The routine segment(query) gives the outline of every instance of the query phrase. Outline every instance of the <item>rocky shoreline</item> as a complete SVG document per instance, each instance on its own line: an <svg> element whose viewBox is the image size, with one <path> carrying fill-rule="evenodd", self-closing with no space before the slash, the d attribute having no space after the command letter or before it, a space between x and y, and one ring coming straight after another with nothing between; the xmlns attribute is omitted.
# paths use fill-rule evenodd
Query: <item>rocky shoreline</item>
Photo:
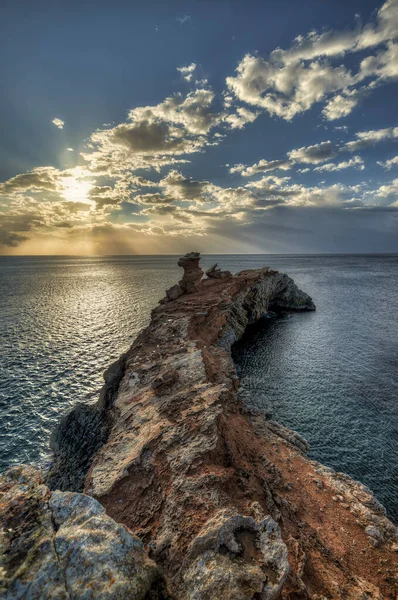
<svg viewBox="0 0 398 600"><path fill-rule="evenodd" d="M269 312L315 310L314 302L287 276L267 268L233 274L211 266L203 280L199 254L191 253L178 261L185 271L182 280L166 292L166 297L152 313L151 322L122 357L106 371L103 390L96 406L79 405L62 420L52 437L53 463L45 477L30 467L16 467L0 478L1 539L0 590L4 598L115 598L199 600L289 599L340 600L396 599L398 590L398 530L387 518L384 509L365 486L306 457L307 443L296 433L245 408L237 394L239 383L230 349L248 327Z"/></svg>

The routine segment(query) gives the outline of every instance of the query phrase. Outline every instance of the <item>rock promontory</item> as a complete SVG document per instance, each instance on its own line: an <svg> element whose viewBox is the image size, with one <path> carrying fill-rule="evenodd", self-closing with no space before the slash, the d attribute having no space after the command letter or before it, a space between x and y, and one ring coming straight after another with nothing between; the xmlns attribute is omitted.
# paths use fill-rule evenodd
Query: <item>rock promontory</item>
<svg viewBox="0 0 398 600"><path fill-rule="evenodd" d="M98 533L87 544L102 543L101 565L106 565L108 553L114 580L123 582L136 580L139 572L143 586L136 592L126 588L125 596L115 595L80 596L71 588L69 598L150 598L184 600L258 600L281 599L345 600L396 599L398 590L397 567L398 536L396 527L389 521L382 506L365 486L306 457L308 445L298 434L246 407L238 395L239 381L230 350L247 328L271 311L315 311L311 298L300 290L288 276L267 268L243 271L233 275L214 266L203 279L199 253L191 253L179 260L185 275L152 312L151 320L130 348L105 374L105 384L96 407L78 407L60 422L52 441L54 460L45 483L20 481L11 485L8 474L0 489L4 511L12 516L14 507L20 505L19 520L28 519L31 492L43 494L44 509L33 508L39 519L48 519L49 559L55 570L60 559L52 547L59 531L87 521L84 512L91 502L100 514L94 524ZM16 591L19 578L25 577L27 563L35 565L16 520L9 519L3 548L6 598L36 598ZM116 542L99 539L102 528L127 541L127 550L118 560L112 553ZM74 544L71 535L63 543L65 581L73 583L64 556L70 556L64 544ZM58 530L58 518L50 515L53 498L58 502L58 514L67 515ZM50 593L53 584L50 578L44 587L43 598L59 597ZM83 511L83 517L67 508L75 502ZM37 585L40 569L31 568L31 578ZM17 547L16 562L8 558Z"/></svg>

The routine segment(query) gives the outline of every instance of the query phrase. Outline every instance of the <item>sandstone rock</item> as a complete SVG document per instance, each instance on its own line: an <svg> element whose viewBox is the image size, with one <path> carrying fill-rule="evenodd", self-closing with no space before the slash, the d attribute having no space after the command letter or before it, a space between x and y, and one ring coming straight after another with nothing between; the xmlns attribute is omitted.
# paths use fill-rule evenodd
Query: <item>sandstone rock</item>
<svg viewBox="0 0 398 600"><path fill-rule="evenodd" d="M79 493L50 492L49 488L42 483L40 473L31 467L21 466L10 470L0 478L1 535L0 542L0 595L5 600L45 600L77 598L87 600L101 599L110 600L123 600L127 598L138 600L151 598L166 599L167 593L156 565L147 557L142 544L138 538L130 534L124 526L116 523L106 515L103 507L94 499Z"/></svg>
<svg viewBox="0 0 398 600"><path fill-rule="evenodd" d="M187 254L183 257L179 259L178 266L183 267L184 271L184 274L182 279L179 283L180 288L182 289L184 293L191 293L195 291L197 286L201 280L203 276L203 270L199 266L200 257L200 253L192 252Z"/></svg>

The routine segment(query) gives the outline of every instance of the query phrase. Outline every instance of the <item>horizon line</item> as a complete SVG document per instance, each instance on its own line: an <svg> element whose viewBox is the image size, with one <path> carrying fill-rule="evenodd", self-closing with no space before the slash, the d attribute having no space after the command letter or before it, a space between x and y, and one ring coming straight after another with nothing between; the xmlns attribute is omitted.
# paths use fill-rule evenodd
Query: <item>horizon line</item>
<svg viewBox="0 0 398 600"><path fill-rule="evenodd" d="M269 252L257 253L200 253L201 257L208 256L391 256L398 255L398 252L314 252L308 253L304 252L286 253L288 252L274 253ZM63 254L38 254L18 255L0 254L0 258L97 258L120 257L157 257L162 256L179 257L184 253L180 253L136 254Z"/></svg>

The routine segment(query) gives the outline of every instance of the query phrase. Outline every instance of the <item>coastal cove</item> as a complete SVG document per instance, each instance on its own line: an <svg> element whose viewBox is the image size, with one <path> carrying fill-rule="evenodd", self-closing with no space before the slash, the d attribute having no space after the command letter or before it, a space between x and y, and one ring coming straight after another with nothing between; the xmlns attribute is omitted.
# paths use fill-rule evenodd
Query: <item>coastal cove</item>
<svg viewBox="0 0 398 600"><path fill-rule="evenodd" d="M268 265L291 275L298 284L316 299L318 312L299 315L259 324L239 362L242 389L249 389L251 401L282 423L300 432L310 442L310 456L365 483L376 492L393 520L398 521L396 482L398 478L398 416L397 387L398 326L395 317L397 308L398 260L397 255L295 256L280 255L236 256L202 256L202 265L206 268L215 262L232 271ZM98 258L40 257L0 259L0 281L3 303L0 308L2 325L0 402L5 428L0 446L1 470L13 464L49 460L49 436L60 416L81 401L92 402L98 397L103 372L131 343L148 321L151 309L180 275L176 256Z"/></svg>

